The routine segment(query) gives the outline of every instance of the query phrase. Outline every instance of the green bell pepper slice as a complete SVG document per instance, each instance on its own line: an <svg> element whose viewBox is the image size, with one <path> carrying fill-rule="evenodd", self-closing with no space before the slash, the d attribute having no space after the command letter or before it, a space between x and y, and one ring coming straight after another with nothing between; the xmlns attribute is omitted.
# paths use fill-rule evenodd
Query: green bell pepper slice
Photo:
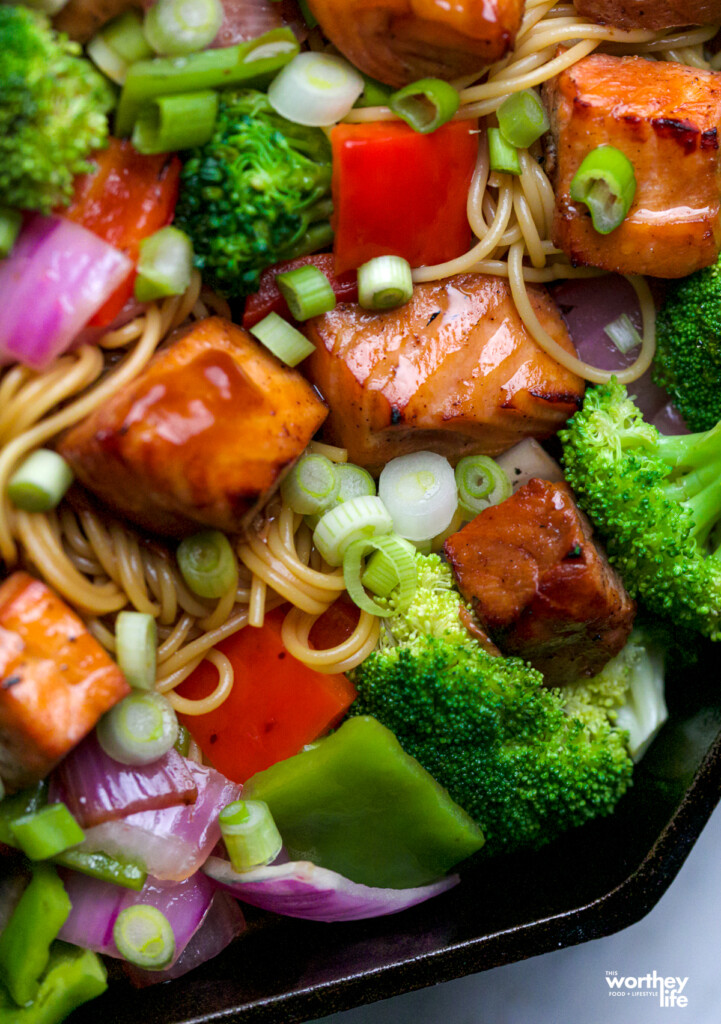
<svg viewBox="0 0 721 1024"><path fill-rule="evenodd" d="M55 941L51 950L48 968L42 979L35 999L29 1006L16 1007L6 990L0 985L0 1021L4 1024L59 1024L75 1009L84 1003L102 994L107 989L107 972L99 957L95 953Z"/></svg>

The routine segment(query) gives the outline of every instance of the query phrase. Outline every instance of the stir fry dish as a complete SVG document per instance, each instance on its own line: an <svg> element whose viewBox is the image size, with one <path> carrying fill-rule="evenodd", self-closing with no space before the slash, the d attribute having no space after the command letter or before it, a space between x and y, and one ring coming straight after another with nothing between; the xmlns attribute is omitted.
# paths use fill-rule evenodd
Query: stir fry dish
<svg viewBox="0 0 721 1024"><path fill-rule="evenodd" d="M682 629L688 645L721 639L721 5L718 1L517 0L38 0L0 5L0 891L0 1019L17 1024L56 1024L108 987L106 958L114 958L138 987L178 978L237 942L253 942L242 907L332 924L397 913L462 884L465 867L540 847L617 808L666 718L665 665Z"/></svg>

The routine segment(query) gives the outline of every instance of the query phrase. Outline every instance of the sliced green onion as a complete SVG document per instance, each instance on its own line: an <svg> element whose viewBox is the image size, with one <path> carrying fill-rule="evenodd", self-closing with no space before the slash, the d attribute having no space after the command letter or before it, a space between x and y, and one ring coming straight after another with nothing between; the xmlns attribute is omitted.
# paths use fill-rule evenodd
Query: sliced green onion
<svg viewBox="0 0 721 1024"><path fill-rule="evenodd" d="M120 763L137 766L151 763L159 759L173 747L178 738L178 722L171 703L159 693L136 690L117 704L101 718L96 730L99 743L109 756Z"/></svg>
<svg viewBox="0 0 721 1024"><path fill-rule="evenodd" d="M510 497L512 490L512 485L503 469L489 456L466 456L458 461L455 471L455 477L458 493L458 501L460 509L474 516L486 508L500 503Z"/></svg>
<svg viewBox="0 0 721 1024"><path fill-rule="evenodd" d="M393 590L401 584L401 573L395 558L380 546L371 556L368 560L361 579L363 586L379 597L389 597ZM412 557L415 555L415 548L412 543L393 534L389 536L405 547Z"/></svg>
<svg viewBox="0 0 721 1024"><path fill-rule="evenodd" d="M594 229L600 234L607 234L619 227L629 212L636 192L636 180L633 164L624 153L610 145L602 145L593 150L585 157L569 185L571 198L586 205L590 212Z"/></svg>
<svg viewBox="0 0 721 1024"><path fill-rule="evenodd" d="M187 757L190 750L190 746L191 736L189 731L186 726L179 724L178 738L174 746L175 750L184 757Z"/></svg>
<svg viewBox="0 0 721 1024"><path fill-rule="evenodd" d="M452 118L461 103L458 91L447 82L436 78L424 78L408 85L393 93L388 99L388 106L414 130L424 134L433 132Z"/></svg>
<svg viewBox="0 0 721 1024"><path fill-rule="evenodd" d="M311 29L315 28L319 23L313 14L308 4L307 0L298 0L298 6L305 22L308 28Z"/></svg>
<svg viewBox="0 0 721 1024"><path fill-rule="evenodd" d="M275 860L282 848L282 839L267 804L259 800L239 800L231 803L222 809L219 815L219 823L229 857L234 870L240 873L268 864Z"/></svg>
<svg viewBox="0 0 721 1024"><path fill-rule="evenodd" d="M309 264L287 272L276 275L276 282L287 303L292 316L300 322L332 310L336 304L336 296L327 277L320 269Z"/></svg>
<svg viewBox="0 0 721 1024"><path fill-rule="evenodd" d="M338 498L339 502L347 501L353 498L364 496L376 496L376 484L370 473L361 467L350 463L336 464L336 471L339 477L340 487Z"/></svg>
<svg viewBox="0 0 721 1024"><path fill-rule="evenodd" d="M218 94L210 89L199 92L160 97L148 102L140 111L132 133L132 144L142 155L149 155L186 149L204 144L212 137L218 108Z"/></svg>
<svg viewBox="0 0 721 1024"><path fill-rule="evenodd" d="M305 126L324 127L333 125L347 115L364 89L363 77L345 58L324 52L306 51L297 55L273 80L268 90L268 99L276 112L291 121Z"/></svg>
<svg viewBox="0 0 721 1024"><path fill-rule="evenodd" d="M624 313L615 320L611 322L604 327L604 331L620 351L625 354L642 344L642 340L638 332L627 314Z"/></svg>
<svg viewBox="0 0 721 1024"><path fill-rule="evenodd" d="M86 48L87 54L106 76L118 84L122 84L131 65L152 56L152 49L145 38L141 16L136 11L130 10L122 14L108 23L91 39Z"/></svg>
<svg viewBox="0 0 721 1024"><path fill-rule="evenodd" d="M364 85L363 92L355 104L355 108L360 108L382 106L387 106L392 92L391 88L364 74L363 75Z"/></svg>
<svg viewBox="0 0 721 1024"><path fill-rule="evenodd" d="M142 106L147 102L158 97L226 87L262 87L267 85L277 71L290 61L299 50L299 45L291 29L285 27L272 30L257 38L233 46L204 51L181 58L159 58L139 61L130 67L122 90L116 114L115 135L126 136L130 134Z"/></svg>
<svg viewBox="0 0 721 1024"><path fill-rule="evenodd" d="M146 970L161 970L171 963L175 954L175 937L171 926L166 916L157 908L151 905L137 904L121 910L113 927L113 939L122 957L128 962Z"/></svg>
<svg viewBox="0 0 721 1024"><path fill-rule="evenodd" d="M256 337L267 349L288 366L294 367L315 351L315 346L302 334L276 313L272 312L250 329L250 333Z"/></svg>
<svg viewBox="0 0 721 1024"><path fill-rule="evenodd" d="M115 626L116 656L118 665L131 687L142 690L151 690L155 687L157 652L157 632L156 621L151 614L129 611L121 611L117 616Z"/></svg>
<svg viewBox="0 0 721 1024"><path fill-rule="evenodd" d="M521 167L518 149L506 141L497 128L488 128L487 133L489 152L489 165L491 170L520 176L521 172Z"/></svg>
<svg viewBox="0 0 721 1024"><path fill-rule="evenodd" d="M166 226L140 242L140 252L137 264L137 275L134 289L136 299L141 302L150 301L157 298L182 294L190 285L193 261L193 251L192 244L188 236L178 228Z"/></svg>
<svg viewBox="0 0 721 1024"><path fill-rule="evenodd" d="M10 822L10 829L18 845L30 860L46 860L59 854L71 847L76 846L84 840L85 835L75 819L64 803L52 803L32 813L16 818Z"/></svg>
<svg viewBox="0 0 721 1024"><path fill-rule="evenodd" d="M225 534L216 530L205 530L183 539L180 543L176 554L178 565L185 582L193 593L205 598L214 599L221 598L228 590L237 588L238 571L237 560L231 544Z"/></svg>
<svg viewBox="0 0 721 1024"><path fill-rule="evenodd" d="M8 499L18 508L27 512L45 512L55 508L60 502L73 481L73 473L66 461L57 452L47 449L36 449L20 466L10 478L7 488Z"/></svg>
<svg viewBox="0 0 721 1024"><path fill-rule="evenodd" d="M284 478L281 485L281 494L284 501L296 512L303 515L313 515L324 511L336 503L341 485L336 466L324 456L311 454L300 459Z"/></svg>
<svg viewBox="0 0 721 1024"><path fill-rule="evenodd" d="M144 30L147 41L155 52L161 55L174 56L189 54L207 48L215 38L222 24L224 13L220 0L157 0L145 15Z"/></svg>
<svg viewBox="0 0 721 1024"><path fill-rule="evenodd" d="M447 459L433 452L423 451L400 456L387 463L380 475L378 486L379 495L392 517L395 531L403 537L411 541L429 541L448 526L457 508L457 493L454 472Z"/></svg>
<svg viewBox="0 0 721 1024"><path fill-rule="evenodd" d="M21 228L22 224L22 214L17 210L6 207L0 207L0 258L6 258L11 252Z"/></svg>
<svg viewBox="0 0 721 1024"><path fill-rule="evenodd" d="M324 513L314 530L313 541L317 549L328 564L332 566L338 566L342 564L345 551L350 544L357 540L390 533L393 528L393 521L382 500L375 496L362 496L347 500Z"/></svg>
<svg viewBox="0 0 721 1024"><path fill-rule="evenodd" d="M509 96L501 105L496 112L500 130L505 139L512 145L520 149L527 148L551 127L545 107L536 93L532 90L525 90Z"/></svg>
<svg viewBox="0 0 721 1024"><path fill-rule="evenodd" d="M410 546L399 537L390 535L357 540L347 547L343 560L344 579L349 596L359 608L379 617L385 617L405 611L409 606L417 588L417 571L415 558ZM381 552L393 562L398 579L397 592L393 601L381 606L367 595L363 588L362 573L363 558L371 550Z"/></svg>
<svg viewBox="0 0 721 1024"><path fill-rule="evenodd" d="M361 266L357 271L359 305L370 310L382 310L398 307L411 300L413 292L413 284L410 264L403 257L389 255L372 259Z"/></svg>

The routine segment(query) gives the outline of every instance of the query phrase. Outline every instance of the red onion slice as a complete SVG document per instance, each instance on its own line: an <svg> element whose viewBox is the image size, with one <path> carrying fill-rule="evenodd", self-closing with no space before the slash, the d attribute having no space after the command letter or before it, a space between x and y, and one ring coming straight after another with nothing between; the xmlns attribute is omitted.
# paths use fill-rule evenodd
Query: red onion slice
<svg viewBox="0 0 721 1024"><path fill-rule="evenodd" d="M159 879L179 881L193 875L201 866L221 836L218 815L222 808L240 797L240 786L231 782L215 770L186 760L186 764L196 784L198 794L195 804L137 813L87 829L85 842L78 848L124 857L144 865L148 873Z"/></svg>
<svg viewBox="0 0 721 1024"><path fill-rule="evenodd" d="M132 766L121 764L105 754L93 732L67 756L52 775L49 796L50 801L63 800L84 829L139 812L194 803L197 796L196 779L187 766L186 760L173 749L152 764L143 766Z"/></svg>
<svg viewBox="0 0 721 1024"><path fill-rule="evenodd" d="M215 889L213 883L201 872L181 882L168 882L149 877L141 892L135 892L67 870L63 875L63 883L72 904L71 912L58 937L64 941L119 959L120 955L113 939L113 927L120 912L131 906L142 904L156 907L166 916L173 930L176 945L173 965L177 962L208 913Z"/></svg>
<svg viewBox="0 0 721 1024"><path fill-rule="evenodd" d="M459 881L458 875L452 875L425 886L405 889L376 888L353 882L335 872L304 861L274 864L241 874L234 872L230 863L217 857L210 857L202 868L216 883L244 902L283 915L311 920L330 922L362 919L392 914L423 902L455 886Z"/></svg>
<svg viewBox="0 0 721 1024"><path fill-rule="evenodd" d="M78 224L62 218L35 215L27 221L9 257L0 262L0 361L17 361L40 371L67 349L87 322L131 271L133 264L127 256Z"/></svg>

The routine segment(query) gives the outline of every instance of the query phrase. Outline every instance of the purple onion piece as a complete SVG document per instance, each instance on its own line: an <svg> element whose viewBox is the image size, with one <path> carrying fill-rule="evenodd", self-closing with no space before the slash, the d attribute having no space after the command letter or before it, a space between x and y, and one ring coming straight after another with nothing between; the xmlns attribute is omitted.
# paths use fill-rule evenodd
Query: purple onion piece
<svg viewBox="0 0 721 1024"><path fill-rule="evenodd" d="M83 327L132 270L133 263L126 255L78 224L60 217L34 215L26 223L9 257L0 262L0 361L17 361L40 371L67 349Z"/></svg>
<svg viewBox="0 0 721 1024"><path fill-rule="evenodd" d="M134 985L139 988L180 977L221 953L245 929L245 921L238 903L230 894L223 891L217 891L213 897L210 908L202 924L190 940L182 954L170 968L162 971L147 971L128 964L124 964L124 970Z"/></svg>
<svg viewBox="0 0 721 1024"><path fill-rule="evenodd" d="M93 732L71 752L58 767L51 778L49 798L51 802L58 800L65 802L84 830L134 813L193 803L197 797L196 779L187 766L186 759L173 749L152 764L143 766L132 766L121 764L106 754Z"/></svg>
<svg viewBox="0 0 721 1024"><path fill-rule="evenodd" d="M144 865L149 874L159 879L179 881L193 875L201 866L221 837L218 815L224 806L240 797L241 787L214 770L185 759L186 765L197 787L197 798L195 804L141 812L88 829L85 840L78 848L121 856Z"/></svg>
<svg viewBox="0 0 721 1024"><path fill-rule="evenodd" d="M376 888L353 882L335 872L304 861L274 864L241 874L236 873L229 862L216 857L210 857L202 869L220 886L244 902L283 915L311 920L330 922L362 919L392 914L423 902L455 886L459 881L458 875L452 875L425 886L405 889Z"/></svg>
<svg viewBox="0 0 721 1024"><path fill-rule="evenodd" d="M58 937L64 941L117 958L120 954L113 939L113 927L118 916L124 909L139 904L149 905L157 908L166 916L174 933L176 945L173 965L179 959L190 941L203 922L212 902L215 886L202 872L180 882L168 882L149 877L141 892L133 892L103 881L88 878L75 872L63 872L63 883L72 904L72 910Z"/></svg>

